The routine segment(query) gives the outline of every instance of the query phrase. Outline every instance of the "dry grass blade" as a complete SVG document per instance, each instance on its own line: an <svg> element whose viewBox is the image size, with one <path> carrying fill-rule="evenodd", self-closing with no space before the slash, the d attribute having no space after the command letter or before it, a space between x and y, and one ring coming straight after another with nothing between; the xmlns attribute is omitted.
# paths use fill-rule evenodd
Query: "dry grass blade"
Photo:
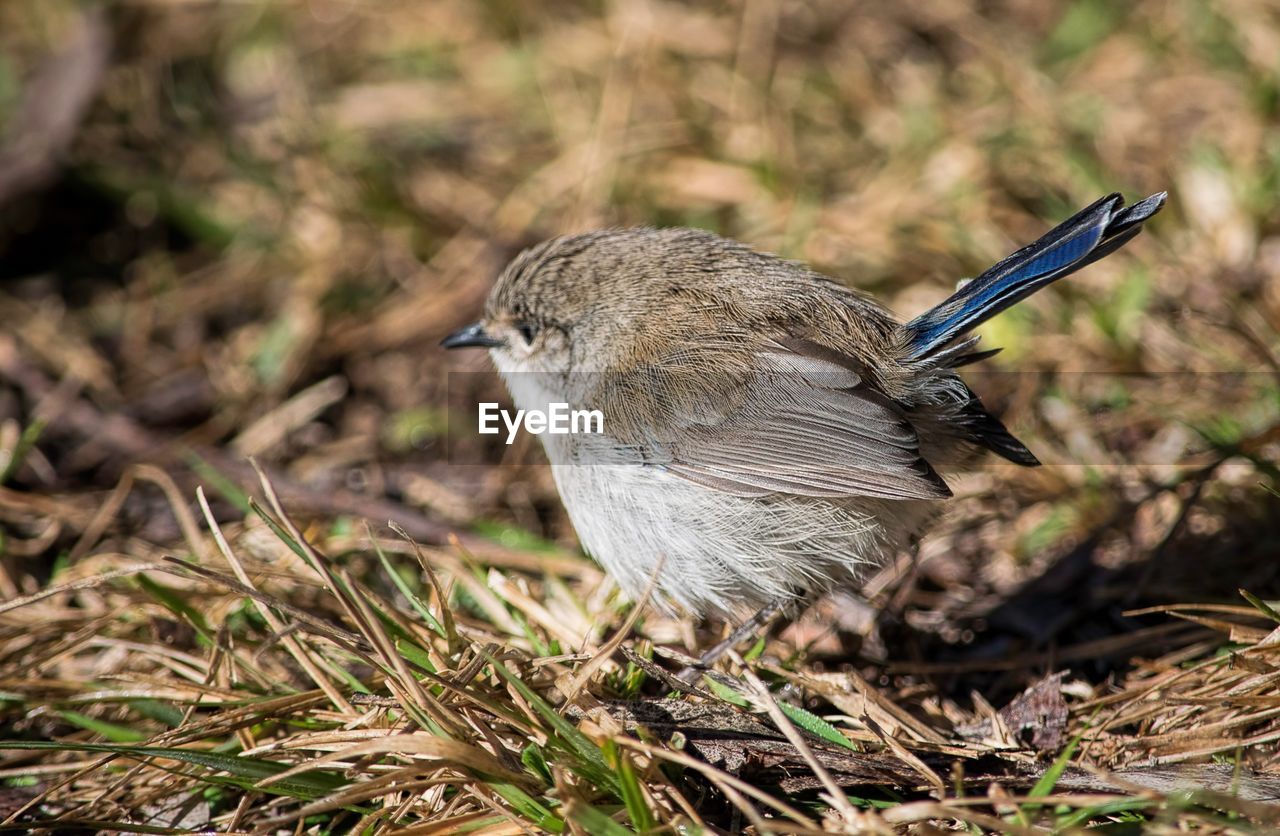
<svg viewBox="0 0 1280 836"><path fill-rule="evenodd" d="M729 655L742 670L743 676L750 689L749 694L760 707L767 713L774 724L785 735L827 790L827 801L840 816L844 823L851 827L857 826L863 816L852 807L845 794L828 771L815 757L801 734L778 706L774 698L758 677L734 650L730 650Z"/></svg>
<svg viewBox="0 0 1280 836"><path fill-rule="evenodd" d="M78 0L0 3L0 773L0 815L11 829L357 833L880 832L1268 831L1280 824L1280 511L1280 292L1280 158L1274 149L1280 20L1266 0L1122 4L1082 0L941 4L741 3L476 3L466 0L222 4L133 0L100 15ZM869 570L863 600L834 596L752 650L749 683L717 673L690 687L671 673L723 635L723 622L672 618L642 602L627 612L615 584L584 556L532 435L508 445L474 431L476 403L502 400L503 385L481 353L444 352L437 341L480 313L493 279L522 248L565 232L639 225L701 227L802 262L910 317L1100 194L1167 191L1169 204L1129 246L983 325L983 342L1004 352L962 370L967 382L1046 466L1027 469L980 460L945 473L955 495L917 552Z"/></svg>
<svg viewBox="0 0 1280 836"><path fill-rule="evenodd" d="M509 770L492 756L473 746L425 733L392 733L376 739L353 745L303 763L258 782L257 786L266 787L307 771L335 765L346 765L368 755L382 755L415 756L443 761L450 765L468 772L488 776L492 779L507 781L518 784L529 782L529 777Z"/></svg>
<svg viewBox="0 0 1280 836"><path fill-rule="evenodd" d="M321 672L320 668L295 636L289 634L284 624L277 617L271 608L262 604L257 598L252 598L260 614L311 679L340 710L354 714L354 710L328 677ZM248 588L255 588L243 565L230 547L214 517L202 488L196 490L198 501L219 551L231 567L239 582Z"/></svg>
<svg viewBox="0 0 1280 836"><path fill-rule="evenodd" d="M801 826L813 830L819 830L817 823L797 809L779 800L751 785L725 772L680 752L657 748L630 738L617 738L618 745L636 750L656 759L672 762L704 774L714 785L733 791L735 798L747 797L766 807L775 810ZM739 809L747 816L759 815L740 805Z"/></svg>
<svg viewBox="0 0 1280 836"><path fill-rule="evenodd" d="M151 562L136 564L105 572L96 576L47 587L35 593L0 603L0 616L13 611L62 594L98 587L116 578L126 577L154 570L157 566Z"/></svg>
<svg viewBox="0 0 1280 836"><path fill-rule="evenodd" d="M431 566L418 543L401 527L393 521L389 525L395 533L409 543L418 562L429 582L437 603L437 609L451 650L460 647L460 642L451 610L448 604L450 599L448 592L441 584L438 575Z"/></svg>
<svg viewBox="0 0 1280 836"><path fill-rule="evenodd" d="M463 733L447 710L422 687L415 676L411 674L404 659L396 649L365 599L345 572L335 572L331 570L325 557L311 545L283 509L269 478L256 462L252 462L273 510L292 538L292 542L307 555L309 564L325 578L331 591L338 598L353 621L360 626L360 632L373 646L381 657L383 666L391 674L386 683L396 692L403 708L411 713L430 719L426 722L440 732L454 739Z"/></svg>
<svg viewBox="0 0 1280 836"><path fill-rule="evenodd" d="M307 630L330 639L350 649L358 648L367 649L368 645L362 635L323 622L308 613L281 600L206 567L195 565L167 555L165 559L168 565L151 566L149 570L169 572L185 577L198 577L227 590L252 598L261 605L281 611L305 626Z"/></svg>
<svg viewBox="0 0 1280 836"><path fill-rule="evenodd" d="M932 785L937 798L941 801L947 794L947 787L941 776L906 748L889 733L880 727L878 723L868 717L866 721L868 727L887 748L892 751L895 756L918 771L928 784Z"/></svg>
<svg viewBox="0 0 1280 836"><path fill-rule="evenodd" d="M592 678L600 668L607 664L613 654L628 637L648 605L654 592L660 572L665 560L665 556L659 558L643 593L640 599L635 603L623 624L619 628L598 650L591 658L576 671L564 695L566 703L572 704L580 692Z"/></svg>
<svg viewBox="0 0 1280 836"><path fill-rule="evenodd" d="M936 802L921 801L905 804L887 811L882 815L889 824L905 824L926 821L953 819L968 824L983 828L992 833L1018 834L1018 836L1037 836L1051 832L1042 828L1024 826L959 806L943 804Z"/></svg>

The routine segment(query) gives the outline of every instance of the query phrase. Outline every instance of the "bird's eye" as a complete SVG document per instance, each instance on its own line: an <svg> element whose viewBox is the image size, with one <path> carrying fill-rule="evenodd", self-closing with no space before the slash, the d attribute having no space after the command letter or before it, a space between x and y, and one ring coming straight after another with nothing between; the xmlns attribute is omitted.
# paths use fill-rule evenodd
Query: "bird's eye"
<svg viewBox="0 0 1280 836"><path fill-rule="evenodd" d="M516 328L524 340L527 345L532 343L537 333L537 328L532 324L525 322L518 323Z"/></svg>

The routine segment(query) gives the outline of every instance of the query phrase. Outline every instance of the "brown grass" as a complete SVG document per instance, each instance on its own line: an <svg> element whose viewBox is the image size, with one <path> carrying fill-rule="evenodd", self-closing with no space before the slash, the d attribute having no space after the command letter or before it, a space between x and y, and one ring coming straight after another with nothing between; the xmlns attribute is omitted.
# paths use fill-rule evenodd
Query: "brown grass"
<svg viewBox="0 0 1280 836"><path fill-rule="evenodd" d="M1019 3L786 4L557 3L120 0L88 14L73 0L0 3L0 781L0 819L9 830L453 833L671 831L1041 832L1070 830L1242 832L1280 828L1280 530L1280 350L1280 11L1264 0ZM1048 465L1033 472L991 464L954 480L959 499L919 553L867 580L866 602L833 599L690 689L670 680L682 658L720 637L723 627L638 614L576 547L536 449L485 445L469 430L476 397L501 393L482 358L445 357L437 340L473 316L495 273L520 247L557 233L610 224L698 224L815 265L912 314L1083 203L1115 189L1135 198L1167 187L1172 201L1140 241L992 323L984 337L1007 350L971 380Z"/></svg>

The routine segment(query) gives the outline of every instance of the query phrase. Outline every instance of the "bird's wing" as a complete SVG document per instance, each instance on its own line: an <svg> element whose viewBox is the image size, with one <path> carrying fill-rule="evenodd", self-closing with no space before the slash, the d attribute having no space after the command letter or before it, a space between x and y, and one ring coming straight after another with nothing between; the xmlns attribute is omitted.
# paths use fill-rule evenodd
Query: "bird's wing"
<svg viewBox="0 0 1280 836"><path fill-rule="evenodd" d="M866 496L893 499L936 499L951 495L946 483L920 455L917 433L900 406L870 384L854 359L804 340L788 339L776 341L754 355L749 372L718 378L715 396L697 399L707 405L687 415L671 415L643 434L644 460L682 478L728 493L751 496L774 493L816 497Z"/></svg>

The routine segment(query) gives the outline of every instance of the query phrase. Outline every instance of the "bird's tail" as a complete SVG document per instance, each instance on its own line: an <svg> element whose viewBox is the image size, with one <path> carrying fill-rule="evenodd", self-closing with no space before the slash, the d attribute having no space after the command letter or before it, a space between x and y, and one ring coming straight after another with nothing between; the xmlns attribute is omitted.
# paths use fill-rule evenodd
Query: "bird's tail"
<svg viewBox="0 0 1280 836"><path fill-rule="evenodd" d="M1163 191L1127 207L1118 193L1099 200L1052 230L1034 243L1014 253L966 284L949 298L904 326L908 340L908 360L927 360L980 324L1049 284L1115 251L1138 233L1143 223L1163 207L1167 194Z"/></svg>

